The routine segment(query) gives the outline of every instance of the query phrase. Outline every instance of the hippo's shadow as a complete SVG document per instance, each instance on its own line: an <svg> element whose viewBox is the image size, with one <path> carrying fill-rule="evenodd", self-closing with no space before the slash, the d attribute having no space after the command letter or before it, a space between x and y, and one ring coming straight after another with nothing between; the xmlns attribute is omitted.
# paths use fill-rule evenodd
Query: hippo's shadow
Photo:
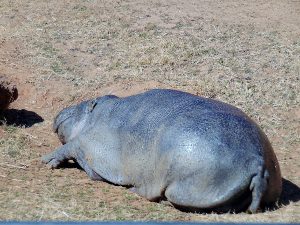
<svg viewBox="0 0 300 225"><path fill-rule="evenodd" d="M44 120L43 118L36 113L32 111L30 111L23 109L20 110L16 109L7 109L0 113L0 125L7 124L5 125L21 126L27 128L32 126L37 123L43 122Z"/></svg>
<svg viewBox="0 0 300 225"><path fill-rule="evenodd" d="M283 178L282 181L282 187L283 187L281 196L278 203L280 204L278 205L287 205L291 203L289 202L298 202L300 199L300 188L295 184L288 180Z"/></svg>
<svg viewBox="0 0 300 225"><path fill-rule="evenodd" d="M282 178L282 192L280 197L277 203L272 205L269 205L265 206L264 211L268 210L269 211L273 211L278 209L284 206L288 205L292 202L296 202L300 201L300 188L295 184L288 180L284 178Z"/></svg>

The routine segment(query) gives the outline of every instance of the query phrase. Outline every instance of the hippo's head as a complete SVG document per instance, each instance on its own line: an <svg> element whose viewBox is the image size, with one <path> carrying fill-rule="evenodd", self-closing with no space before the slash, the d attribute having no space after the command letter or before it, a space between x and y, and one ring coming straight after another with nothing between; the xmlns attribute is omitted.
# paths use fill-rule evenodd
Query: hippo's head
<svg viewBox="0 0 300 225"><path fill-rule="evenodd" d="M67 143L79 134L85 126L86 123L91 112L96 105L97 104L96 100L92 100L88 101L85 101L77 105L66 108L61 111L56 117L54 121L53 128L54 132L57 133L60 140L63 144Z"/></svg>

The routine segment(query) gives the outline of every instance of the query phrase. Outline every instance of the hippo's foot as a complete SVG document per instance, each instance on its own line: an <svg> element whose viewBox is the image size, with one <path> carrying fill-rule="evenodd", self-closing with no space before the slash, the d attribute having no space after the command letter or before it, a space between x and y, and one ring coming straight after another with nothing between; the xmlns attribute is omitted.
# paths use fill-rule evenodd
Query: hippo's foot
<svg viewBox="0 0 300 225"><path fill-rule="evenodd" d="M42 157L42 162L46 164L51 168L58 168L60 164L61 164L66 161L74 158L72 148L69 148L73 146L72 143L69 143L62 146L56 150Z"/></svg>
<svg viewBox="0 0 300 225"><path fill-rule="evenodd" d="M138 195L146 198L150 201L155 202L160 202L163 200L165 200L164 193L165 188L158 188L154 186L151 186L153 187L148 189L144 186L136 187L132 186L134 187L130 187L129 190L130 191Z"/></svg>
<svg viewBox="0 0 300 225"><path fill-rule="evenodd" d="M51 168L54 169L54 168L58 168L59 166L62 162L56 158L55 157L51 152L50 154L48 154L42 157L42 162L46 164Z"/></svg>
<svg viewBox="0 0 300 225"><path fill-rule="evenodd" d="M134 187L130 187L129 190L130 191L133 193L138 194L137 191L136 187L132 186Z"/></svg>
<svg viewBox="0 0 300 225"><path fill-rule="evenodd" d="M171 207L175 207L174 206L171 202L168 201L163 199L163 200L160 201L161 204L165 206Z"/></svg>

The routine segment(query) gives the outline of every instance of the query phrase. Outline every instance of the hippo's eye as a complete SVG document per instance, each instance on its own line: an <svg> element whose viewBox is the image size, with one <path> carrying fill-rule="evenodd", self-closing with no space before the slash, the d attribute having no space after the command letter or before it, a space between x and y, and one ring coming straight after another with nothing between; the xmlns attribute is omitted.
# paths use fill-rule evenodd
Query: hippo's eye
<svg viewBox="0 0 300 225"><path fill-rule="evenodd" d="M94 111L93 110L97 104L97 103L96 99L91 100L88 104L87 109L88 112Z"/></svg>

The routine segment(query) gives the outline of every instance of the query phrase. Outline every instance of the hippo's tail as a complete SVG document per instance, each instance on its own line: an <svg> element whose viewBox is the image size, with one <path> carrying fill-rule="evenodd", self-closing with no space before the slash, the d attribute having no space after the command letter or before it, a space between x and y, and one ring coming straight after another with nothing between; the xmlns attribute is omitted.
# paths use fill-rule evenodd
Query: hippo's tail
<svg viewBox="0 0 300 225"><path fill-rule="evenodd" d="M263 167L259 167L259 171L252 179L250 185L250 189L252 193L252 201L248 209L249 214L250 213L256 213L260 205L264 195L266 192L268 188L268 183L269 175L268 171L264 168Z"/></svg>

